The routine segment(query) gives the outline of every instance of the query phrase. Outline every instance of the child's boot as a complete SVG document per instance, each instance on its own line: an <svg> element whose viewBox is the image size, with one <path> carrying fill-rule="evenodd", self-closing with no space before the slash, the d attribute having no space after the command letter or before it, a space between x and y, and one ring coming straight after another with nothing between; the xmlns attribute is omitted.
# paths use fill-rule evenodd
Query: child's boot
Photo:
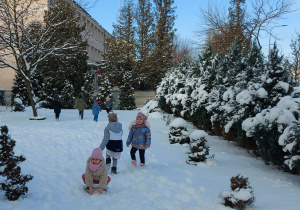
<svg viewBox="0 0 300 210"><path fill-rule="evenodd" d="M137 164L135 160L132 160L131 163L133 166L136 166Z"/></svg>
<svg viewBox="0 0 300 210"><path fill-rule="evenodd" d="M112 167L111 170L112 175L113 174L117 174L116 170L117 168L116 167Z"/></svg>
<svg viewBox="0 0 300 210"><path fill-rule="evenodd" d="M145 165L146 164L142 163L141 162L140 167L144 167Z"/></svg>
<svg viewBox="0 0 300 210"><path fill-rule="evenodd" d="M108 171L111 165L111 158L106 158L106 164Z"/></svg>

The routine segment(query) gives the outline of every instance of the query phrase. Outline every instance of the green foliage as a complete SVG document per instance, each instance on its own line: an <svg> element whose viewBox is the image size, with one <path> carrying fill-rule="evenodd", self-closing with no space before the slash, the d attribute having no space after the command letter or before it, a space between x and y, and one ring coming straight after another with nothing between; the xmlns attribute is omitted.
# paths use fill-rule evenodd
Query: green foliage
<svg viewBox="0 0 300 210"><path fill-rule="evenodd" d="M231 192L227 193L227 195L224 199L225 203L223 204L232 208L241 210L244 209L249 206L255 201L255 197L253 195L253 191L252 187L251 187L247 177L245 177L239 174L235 177L233 177L230 179L231 183ZM243 195L248 194L252 196L249 196L249 199L245 200L242 199L237 196L235 196L239 191L243 191Z"/></svg>
<svg viewBox="0 0 300 210"><path fill-rule="evenodd" d="M81 89L80 95L81 94L83 98L83 99L86 103L86 109L91 109L95 100L95 98L93 96L93 83L92 85L93 80L93 76L88 72L86 72L84 78L84 83Z"/></svg>
<svg viewBox="0 0 300 210"><path fill-rule="evenodd" d="M132 77L131 72L125 72L123 79L123 83L124 82L119 88L120 90L119 99L120 101L118 109L123 110L131 110L136 109L135 99L134 94L134 88L132 87L131 80Z"/></svg>
<svg viewBox="0 0 300 210"><path fill-rule="evenodd" d="M55 95L60 95L65 99L63 102L65 108L72 108L71 103L75 101L71 98L75 97L70 95L71 93L77 95L80 93L85 83L85 76L88 71L87 62L86 62L88 58L86 48L88 43L82 39L82 34L84 27L79 25L80 20L75 9L70 4L70 2L63 0L56 0L51 3L49 11L47 11L44 18L47 26L52 26L56 32L56 36L52 37L48 43L49 47L55 43L59 43L63 44L67 43L71 46L66 49L62 49L59 53L52 54L39 65L39 73L42 77L43 86L41 89L40 101L45 101L43 106L50 109L50 107ZM71 91L70 94L66 94L66 90Z"/></svg>
<svg viewBox="0 0 300 210"><path fill-rule="evenodd" d="M25 195L28 191L28 188L25 186L27 182L33 179L33 176L29 175L21 175L21 168L18 163L25 161L25 157L21 156L14 156L14 152L13 150L16 142L8 135L8 130L7 126L1 126L0 143L0 175L7 178L2 185L1 189L5 191L5 196L11 201L17 200L21 195Z"/></svg>
<svg viewBox="0 0 300 210"><path fill-rule="evenodd" d="M205 143L207 143L207 141L205 137L202 137L198 139L191 139L189 146L190 147L189 156L188 155L189 160L187 162L191 164L194 164L191 162L204 162L209 154L209 146Z"/></svg>
<svg viewBox="0 0 300 210"><path fill-rule="evenodd" d="M283 165L284 159L285 154L287 153L283 152L282 147L278 144L278 140L281 134L278 130L278 125L274 124L266 125L259 125L255 127L255 131L253 137L256 141L261 155L266 162L271 162L277 165Z"/></svg>
<svg viewBox="0 0 300 210"><path fill-rule="evenodd" d="M169 135L169 140L170 144L174 144L177 143L182 144L186 144L190 143L190 139L189 134L186 128L181 126L175 127L171 126L170 128Z"/></svg>

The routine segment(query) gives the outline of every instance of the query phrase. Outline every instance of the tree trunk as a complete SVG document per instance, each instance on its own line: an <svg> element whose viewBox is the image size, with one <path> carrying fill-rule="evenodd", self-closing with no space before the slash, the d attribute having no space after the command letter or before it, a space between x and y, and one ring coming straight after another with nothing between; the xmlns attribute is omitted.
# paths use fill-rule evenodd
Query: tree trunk
<svg viewBox="0 0 300 210"><path fill-rule="evenodd" d="M28 95L30 102L33 112L33 116L36 117L38 116L36 107L36 103L34 99L35 97L31 83L26 79L24 79L27 89Z"/></svg>

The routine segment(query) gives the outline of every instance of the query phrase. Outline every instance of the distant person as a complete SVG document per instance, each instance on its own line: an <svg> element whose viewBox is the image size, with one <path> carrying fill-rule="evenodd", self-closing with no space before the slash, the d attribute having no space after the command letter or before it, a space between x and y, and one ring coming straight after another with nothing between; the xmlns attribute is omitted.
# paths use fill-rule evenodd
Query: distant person
<svg viewBox="0 0 300 210"><path fill-rule="evenodd" d="M81 117L81 121L83 119L84 111L86 104L82 97L82 95L80 94L78 99L76 100L75 104L75 108L77 108L79 112L79 116Z"/></svg>
<svg viewBox="0 0 300 210"><path fill-rule="evenodd" d="M56 120L59 120L60 112L61 114L62 105L60 101L59 102L59 97L57 96L55 96L52 106L54 110Z"/></svg>
<svg viewBox="0 0 300 210"><path fill-rule="evenodd" d="M99 111L100 113L102 111L100 105L100 101L98 100L93 104L92 108L92 112L94 116L94 122L95 120L97 123L98 120Z"/></svg>
<svg viewBox="0 0 300 210"><path fill-rule="evenodd" d="M110 181L111 180L107 172L107 168L105 164L104 158L102 154L102 150L99 148L95 148L92 153L90 157L88 158L85 172L82 176L83 182L84 182L86 186L85 190L91 195L94 193L93 184L99 184L98 188L98 192L99 194L103 194L103 192Z"/></svg>
<svg viewBox="0 0 300 210"><path fill-rule="evenodd" d="M112 174L117 174L117 160L120 159L121 153L123 150L123 144L122 137L123 133L122 128L122 124L118 122L117 114L113 113L112 113L108 115L109 122L107 126L105 127L104 132L104 136L100 145L101 150L104 150L106 146L106 164L108 168L108 170L111 164L111 156L113 160L111 171Z"/></svg>
<svg viewBox="0 0 300 210"><path fill-rule="evenodd" d="M135 154L138 150L139 151L140 163L140 167L144 167L145 165L145 150L150 147L151 141L151 133L149 128L145 125L145 121L147 120L147 116L146 116L141 112L140 111L137 115L136 120L136 124L132 126L127 139L126 144L127 148L131 143L131 149L130 153L131 157L131 164L136 167L137 163Z"/></svg>
<svg viewBox="0 0 300 210"><path fill-rule="evenodd" d="M106 98L105 106L106 104L106 110L107 114L109 114L112 108L112 102L110 98L109 97L108 95Z"/></svg>

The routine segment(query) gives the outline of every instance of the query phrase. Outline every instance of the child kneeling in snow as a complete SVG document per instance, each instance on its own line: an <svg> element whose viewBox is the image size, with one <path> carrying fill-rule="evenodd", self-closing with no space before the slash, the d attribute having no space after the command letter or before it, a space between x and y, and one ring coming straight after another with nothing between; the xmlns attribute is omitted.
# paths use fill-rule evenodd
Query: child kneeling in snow
<svg viewBox="0 0 300 210"><path fill-rule="evenodd" d="M92 153L92 155L88 158L87 163L85 174L82 175L83 182L86 184L86 190L91 196L94 192L93 188L93 184L99 184L99 186L98 190L99 194L102 194L104 190L110 181L110 177L108 175L107 168L105 164L102 152L103 151L99 148L95 148Z"/></svg>

